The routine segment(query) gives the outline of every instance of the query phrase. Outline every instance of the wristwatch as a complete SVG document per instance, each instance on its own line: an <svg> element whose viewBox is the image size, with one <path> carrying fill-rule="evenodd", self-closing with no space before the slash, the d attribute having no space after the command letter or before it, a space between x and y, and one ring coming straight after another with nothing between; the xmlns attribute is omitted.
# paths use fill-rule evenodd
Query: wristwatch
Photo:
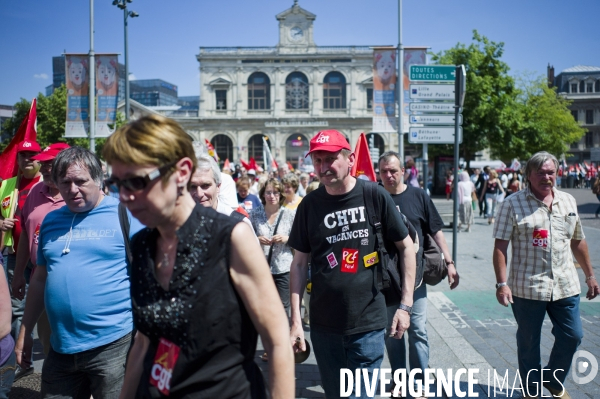
<svg viewBox="0 0 600 399"><path fill-rule="evenodd" d="M412 307L405 305L401 303L400 304L398 308L398 309L406 311L409 315L412 315Z"/></svg>
<svg viewBox="0 0 600 399"><path fill-rule="evenodd" d="M450 261L445 262L447 266L451 264L454 265L455 265L455 262L452 260Z"/></svg>
<svg viewBox="0 0 600 399"><path fill-rule="evenodd" d="M507 282L501 282L503 283L498 283L495 285L496 289L498 289L504 286L507 286Z"/></svg>

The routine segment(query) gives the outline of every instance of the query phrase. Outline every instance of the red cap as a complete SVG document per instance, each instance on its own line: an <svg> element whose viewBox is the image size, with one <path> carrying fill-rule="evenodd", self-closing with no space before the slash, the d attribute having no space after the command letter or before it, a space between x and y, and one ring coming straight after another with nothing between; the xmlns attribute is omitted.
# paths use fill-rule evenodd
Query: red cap
<svg viewBox="0 0 600 399"><path fill-rule="evenodd" d="M40 161L42 162L52 160L63 150L71 147L66 143L54 143L47 147L40 153L32 157L31 159Z"/></svg>
<svg viewBox="0 0 600 399"><path fill-rule="evenodd" d="M17 147L17 153L22 152L28 151L29 152L38 152L42 151L38 143L34 141L28 140L23 140L25 141L20 142Z"/></svg>
<svg viewBox="0 0 600 399"><path fill-rule="evenodd" d="M310 140L310 151L305 155L307 156L315 151L319 151L336 152L343 149L351 150L350 145L343 134L336 130L326 130L320 132Z"/></svg>

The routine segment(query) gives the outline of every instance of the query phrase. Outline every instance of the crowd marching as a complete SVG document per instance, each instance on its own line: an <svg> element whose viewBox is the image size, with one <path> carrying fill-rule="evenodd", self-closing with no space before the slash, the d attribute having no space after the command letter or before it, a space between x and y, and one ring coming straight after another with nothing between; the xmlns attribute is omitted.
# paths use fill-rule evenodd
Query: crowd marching
<svg viewBox="0 0 600 399"><path fill-rule="evenodd" d="M309 143L314 173L293 172L284 163L275 171L239 167L222 169L203 147L194 146L192 140L175 121L159 116L146 116L119 128L101 149L109 169L89 150L56 142L42 150L34 140L23 140L16 146L18 174L0 185L2 246L0 277L0 398L6 398L14 380L32 373L33 334L35 327L44 351L41 392L43 398L293 398L295 393L294 356L309 350L304 336L307 325L326 398L340 397L340 369L363 369L370 376L381 364L386 350L393 370L425 370L430 362L427 326L427 285L424 280L425 250L434 244L441 254L451 290L459 285L459 273L442 232L444 224L427 191L422 189L414 160L389 150L377 159L379 185L351 174L357 156L343 134L335 130L320 131ZM470 232L476 214L487 219L495 244L493 258L498 303L512 308L517 325L518 367L522 376L541 368L540 350L541 324L548 313L556 341L546 368L556 371L551 378L533 373L523 384L523 397L539 397L542 384L556 397L569 398L563 385L574 354L583 338L579 309L580 284L571 252L586 275L586 297L593 300L599 293L574 197L556 188L568 172L551 153L538 152L519 171L461 170L455 183L450 172L445 181L447 199L457 189L461 231ZM259 334L265 349L261 359L269 365L268 387L254 359ZM577 184L592 187L600 201L600 181L592 174ZM365 397L365 388L353 392L351 397ZM509 244L512 249L511 268L507 274Z"/></svg>

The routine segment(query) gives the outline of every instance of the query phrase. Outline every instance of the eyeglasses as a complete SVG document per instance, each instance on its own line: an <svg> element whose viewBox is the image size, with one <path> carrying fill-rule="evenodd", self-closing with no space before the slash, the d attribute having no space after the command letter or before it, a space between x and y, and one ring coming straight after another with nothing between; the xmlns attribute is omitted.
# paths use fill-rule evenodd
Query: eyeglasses
<svg viewBox="0 0 600 399"><path fill-rule="evenodd" d="M269 191L264 193L265 197L268 196L279 196L280 194L279 192L275 192Z"/></svg>
<svg viewBox="0 0 600 399"><path fill-rule="evenodd" d="M129 191L140 191L146 188L149 183L164 175L170 168L179 161L175 161L160 167L144 176L137 176L121 180L113 176L105 180L104 183L110 192L115 193L119 193L121 187L123 187Z"/></svg>

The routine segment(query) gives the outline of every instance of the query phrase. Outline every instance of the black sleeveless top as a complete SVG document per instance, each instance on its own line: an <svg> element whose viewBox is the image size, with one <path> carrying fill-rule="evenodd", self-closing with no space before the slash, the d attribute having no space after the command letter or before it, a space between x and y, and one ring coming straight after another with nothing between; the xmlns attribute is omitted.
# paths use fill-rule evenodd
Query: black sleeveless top
<svg viewBox="0 0 600 399"><path fill-rule="evenodd" d="M132 242L131 296L135 327L150 339L150 345L143 363L143 371L137 391L136 398L157 398L166 397L155 387L149 384L151 370L161 336L181 347L172 375L169 398L266 398L266 391L261 371L253 360L255 353L258 334L242 302L233 285L229 272L230 236L236 221L209 208L197 205L188 219L178 231L177 255L169 290L164 290L156 279L154 258L158 233L157 229L144 229L134 236Z"/></svg>
<svg viewBox="0 0 600 399"><path fill-rule="evenodd" d="M488 183L486 191L486 194L497 194L498 192L498 183L497 181L493 183Z"/></svg>

